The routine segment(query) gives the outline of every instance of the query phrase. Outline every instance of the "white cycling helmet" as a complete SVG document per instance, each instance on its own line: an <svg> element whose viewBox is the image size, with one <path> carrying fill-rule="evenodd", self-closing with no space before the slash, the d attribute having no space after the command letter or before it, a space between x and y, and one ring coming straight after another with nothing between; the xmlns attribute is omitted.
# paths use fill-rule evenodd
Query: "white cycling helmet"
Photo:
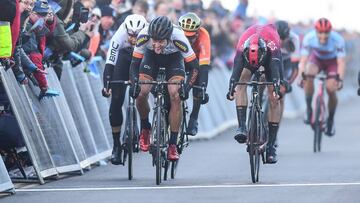
<svg viewBox="0 0 360 203"><path fill-rule="evenodd" d="M136 14L132 14L132 15L127 16L124 22L127 30L128 34L132 35L136 35L144 28L147 23L146 19L141 15Z"/></svg>

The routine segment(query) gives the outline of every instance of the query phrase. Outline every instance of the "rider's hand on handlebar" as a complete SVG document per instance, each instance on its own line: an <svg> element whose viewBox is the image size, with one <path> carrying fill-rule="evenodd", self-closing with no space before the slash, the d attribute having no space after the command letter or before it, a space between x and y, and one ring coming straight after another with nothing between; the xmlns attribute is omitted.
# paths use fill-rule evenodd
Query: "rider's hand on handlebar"
<svg viewBox="0 0 360 203"><path fill-rule="evenodd" d="M182 84L178 90L179 96L182 101L183 101L187 100L189 96L189 92L191 88L190 87L188 84Z"/></svg>
<svg viewBox="0 0 360 203"><path fill-rule="evenodd" d="M131 83L132 83L129 90L129 92L130 96L134 99L136 99L139 95L141 91L141 88L139 84L138 85L138 80L136 77L133 82L132 80Z"/></svg>
<svg viewBox="0 0 360 203"><path fill-rule="evenodd" d="M279 82L275 80L274 82L274 86L273 97L274 95L275 99L280 100L282 98L282 94L280 90L280 86Z"/></svg>
<svg viewBox="0 0 360 203"><path fill-rule="evenodd" d="M112 90L111 89L103 88L102 91L102 95L107 98L111 96Z"/></svg>
<svg viewBox="0 0 360 203"><path fill-rule="evenodd" d="M231 79L229 85L229 90L226 96L228 100L232 101L234 100L235 84L235 80L233 79Z"/></svg>

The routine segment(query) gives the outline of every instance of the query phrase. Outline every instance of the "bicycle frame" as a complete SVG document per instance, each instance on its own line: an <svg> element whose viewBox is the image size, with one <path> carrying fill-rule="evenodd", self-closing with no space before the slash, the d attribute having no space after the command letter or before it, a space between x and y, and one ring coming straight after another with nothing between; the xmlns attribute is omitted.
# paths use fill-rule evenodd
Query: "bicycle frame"
<svg viewBox="0 0 360 203"><path fill-rule="evenodd" d="M247 150L249 154L250 161L251 177L253 183L258 182L259 178L258 179L260 160L260 156L261 154L263 163L265 163L264 156L265 149L268 142L268 133L263 116L264 116L262 109L262 104L261 97L259 91L259 86L274 85L274 83L270 82L261 82L260 79L261 75L265 72L262 70L258 70L255 74L255 80L248 82L238 82L234 85L244 85L252 87L250 104L250 112L248 122L248 133Z"/></svg>

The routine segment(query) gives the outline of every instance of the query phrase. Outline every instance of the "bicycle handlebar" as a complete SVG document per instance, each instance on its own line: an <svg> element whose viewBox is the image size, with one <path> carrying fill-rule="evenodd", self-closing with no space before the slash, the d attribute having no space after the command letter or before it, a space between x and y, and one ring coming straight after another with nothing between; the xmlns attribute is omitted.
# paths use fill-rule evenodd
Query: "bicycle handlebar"
<svg viewBox="0 0 360 203"><path fill-rule="evenodd" d="M234 84L235 86L239 85L243 85L246 86L244 85L251 86L260 86L273 85L276 83L272 82L261 82L255 81L251 81L249 82L237 82Z"/></svg>

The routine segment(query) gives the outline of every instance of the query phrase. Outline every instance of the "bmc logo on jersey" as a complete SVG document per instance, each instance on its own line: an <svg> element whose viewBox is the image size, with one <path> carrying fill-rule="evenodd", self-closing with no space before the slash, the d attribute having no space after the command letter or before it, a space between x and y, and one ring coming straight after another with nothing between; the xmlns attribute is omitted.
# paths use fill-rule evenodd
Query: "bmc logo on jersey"
<svg viewBox="0 0 360 203"><path fill-rule="evenodd" d="M119 44L118 44L114 42L113 42L111 46L110 55L109 60L115 63L117 51L119 47Z"/></svg>
<svg viewBox="0 0 360 203"><path fill-rule="evenodd" d="M136 44L136 47L139 47L143 45L148 42L148 40L151 38L147 35L142 35L138 36Z"/></svg>
<svg viewBox="0 0 360 203"><path fill-rule="evenodd" d="M177 40L173 40L174 45L181 51L186 53L186 51L187 53L189 49L188 47L184 42Z"/></svg>
<svg viewBox="0 0 360 203"><path fill-rule="evenodd" d="M273 51L277 49L278 49L278 48L274 42L273 41L269 41L267 45L268 48Z"/></svg>

